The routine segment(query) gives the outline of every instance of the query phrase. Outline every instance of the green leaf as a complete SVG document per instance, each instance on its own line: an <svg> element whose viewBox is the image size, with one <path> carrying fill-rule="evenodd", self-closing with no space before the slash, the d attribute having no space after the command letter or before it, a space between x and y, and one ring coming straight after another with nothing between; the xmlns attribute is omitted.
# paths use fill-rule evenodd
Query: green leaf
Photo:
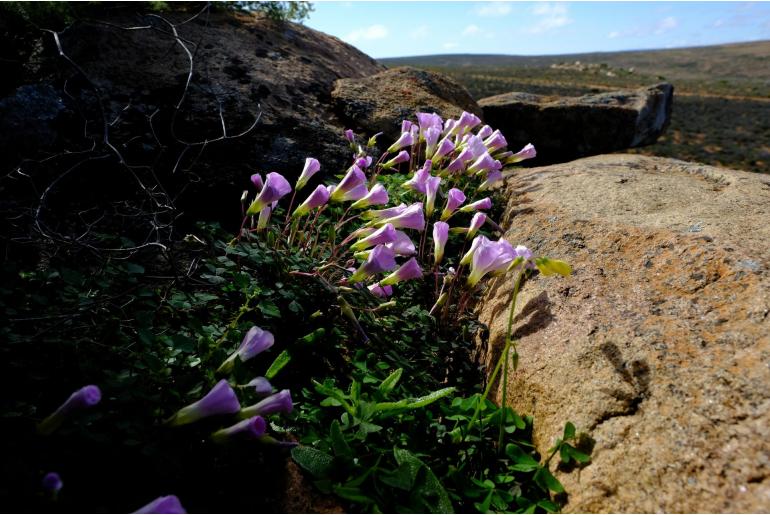
<svg viewBox="0 0 770 515"><path fill-rule="evenodd" d="M280 317L281 313L279 309L273 302L269 301L262 301L257 305L258 309L262 312L262 314L268 317Z"/></svg>
<svg viewBox="0 0 770 515"><path fill-rule="evenodd" d="M580 463L586 463L590 462L590 456L579 451L571 445L567 444L563 444L562 449L561 448L562 453L566 452L571 458ZM563 453L562 456L563 459ZM567 463L567 461L564 462Z"/></svg>
<svg viewBox="0 0 770 515"><path fill-rule="evenodd" d="M567 422L565 426L562 439L566 441L567 440L571 440L575 438L576 429L575 428L574 424L571 422Z"/></svg>
<svg viewBox="0 0 770 515"><path fill-rule="evenodd" d="M536 483L545 491L552 491L556 493L563 493L564 489L560 482L551 474L547 467L541 467L535 474L533 478Z"/></svg>
<svg viewBox="0 0 770 515"><path fill-rule="evenodd" d="M265 376L268 380L272 380L291 360L291 356L287 350L284 350L278 355L270 366L265 374Z"/></svg>
<svg viewBox="0 0 770 515"><path fill-rule="evenodd" d="M387 378L383 380L381 384L379 385L378 390L385 395L391 392L395 387L400 379L403 372L403 368L399 368L388 376Z"/></svg>
<svg viewBox="0 0 770 515"><path fill-rule="evenodd" d="M505 449L506 455L515 463L510 468L513 470L523 472L529 472L535 470L539 467L539 462L535 460L532 456L521 449L518 445L511 443L506 445Z"/></svg>
<svg viewBox="0 0 770 515"><path fill-rule="evenodd" d="M331 424L330 431L330 437L333 451L336 456L351 457L353 453L350 447L346 441L342 432L338 421L334 420Z"/></svg>
<svg viewBox="0 0 770 515"><path fill-rule="evenodd" d="M418 475L415 476L414 487L412 491L420 502L424 511L431 513L454 513L453 507L450 499L446 491L441 483L429 467L422 461L407 450L403 449L394 448L394 456L398 464L409 463L413 470L416 466Z"/></svg>
<svg viewBox="0 0 770 515"><path fill-rule="evenodd" d="M364 494L360 488L355 487L335 486L333 488L333 492L337 495L347 500L361 504L370 504L375 502L374 500Z"/></svg>
<svg viewBox="0 0 770 515"><path fill-rule="evenodd" d="M330 455L314 448L306 446L299 446L292 449L291 454L296 463L315 477L320 478L328 476L333 468L333 457Z"/></svg>
<svg viewBox="0 0 770 515"><path fill-rule="evenodd" d="M425 396L419 397L409 402L406 407L412 409L426 406L442 398L452 394L456 389L455 387L449 387L436 391L435 391Z"/></svg>

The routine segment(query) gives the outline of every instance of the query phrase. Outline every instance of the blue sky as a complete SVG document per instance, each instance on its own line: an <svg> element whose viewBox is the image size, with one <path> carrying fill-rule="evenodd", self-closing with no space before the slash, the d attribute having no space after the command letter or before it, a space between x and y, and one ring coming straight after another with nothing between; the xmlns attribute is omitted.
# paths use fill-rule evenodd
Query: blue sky
<svg viewBox="0 0 770 515"><path fill-rule="evenodd" d="M431 54L462 53L481 53L534 55L683 47L770 39L770 2L462 2L323 1L314 3L315 10L305 24L345 40L375 58Z"/></svg>

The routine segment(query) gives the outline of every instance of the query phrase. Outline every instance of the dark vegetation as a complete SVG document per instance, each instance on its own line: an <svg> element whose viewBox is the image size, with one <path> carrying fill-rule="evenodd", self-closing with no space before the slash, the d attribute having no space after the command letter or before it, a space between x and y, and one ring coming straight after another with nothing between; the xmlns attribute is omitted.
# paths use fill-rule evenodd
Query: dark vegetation
<svg viewBox="0 0 770 515"><path fill-rule="evenodd" d="M766 63L770 50L770 41L751 43L668 50L525 57L521 56L469 55L422 56L381 60L388 66L408 65L432 69L449 75L465 86L475 99L513 91L520 91L545 95L574 96L618 89L645 86L664 81L670 82L676 87L671 126L655 145L629 152L663 156L750 171L770 173L770 69Z"/></svg>

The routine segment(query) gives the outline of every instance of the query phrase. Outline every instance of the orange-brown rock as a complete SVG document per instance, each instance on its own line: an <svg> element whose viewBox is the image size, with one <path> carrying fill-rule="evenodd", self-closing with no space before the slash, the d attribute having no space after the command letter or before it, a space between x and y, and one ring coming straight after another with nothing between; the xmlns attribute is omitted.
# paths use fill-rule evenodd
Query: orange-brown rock
<svg viewBox="0 0 770 515"><path fill-rule="evenodd" d="M505 218L508 241L529 246L535 253L569 261L575 269L569 278L534 277L523 287L515 327L521 359L518 372L505 384L510 405L535 418L535 443L542 452L559 436L568 419L595 440L591 464L579 471L555 471L569 493L566 512L770 512L770 223L770 177L667 159L628 155L605 155L519 172L506 186L510 198ZM513 277L492 283L481 306L481 319L491 327L487 363L500 353Z"/></svg>

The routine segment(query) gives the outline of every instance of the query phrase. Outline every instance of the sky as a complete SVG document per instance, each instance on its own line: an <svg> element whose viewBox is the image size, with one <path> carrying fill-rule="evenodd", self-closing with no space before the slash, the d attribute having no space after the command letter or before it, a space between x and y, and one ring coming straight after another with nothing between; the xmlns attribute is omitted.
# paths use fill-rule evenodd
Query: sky
<svg viewBox="0 0 770 515"><path fill-rule="evenodd" d="M316 1L306 25L342 39L375 58L456 53L487 54L539 55L684 47L770 39L770 2L476 2L324 1Z"/></svg>

